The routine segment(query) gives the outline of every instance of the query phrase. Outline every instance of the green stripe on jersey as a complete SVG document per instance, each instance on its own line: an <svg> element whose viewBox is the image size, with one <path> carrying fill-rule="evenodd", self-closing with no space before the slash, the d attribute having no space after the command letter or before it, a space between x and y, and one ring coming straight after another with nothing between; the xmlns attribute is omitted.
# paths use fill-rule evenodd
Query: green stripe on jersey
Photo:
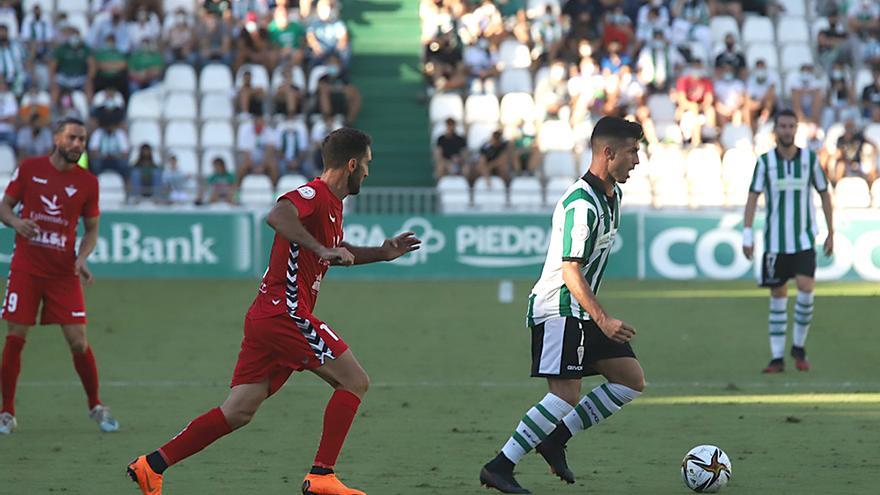
<svg viewBox="0 0 880 495"><path fill-rule="evenodd" d="M574 227L574 217L575 213L574 209L569 209L566 213L562 234L563 238L563 258L570 257L572 250L572 239L571 234Z"/></svg>

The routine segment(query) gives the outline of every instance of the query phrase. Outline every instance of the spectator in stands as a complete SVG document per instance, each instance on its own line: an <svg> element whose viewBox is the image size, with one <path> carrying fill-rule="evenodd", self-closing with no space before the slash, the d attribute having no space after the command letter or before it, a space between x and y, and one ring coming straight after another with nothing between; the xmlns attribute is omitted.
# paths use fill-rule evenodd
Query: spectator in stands
<svg viewBox="0 0 880 495"><path fill-rule="evenodd" d="M277 1L272 20L268 26L269 38L274 51L274 57L273 66L277 66L279 60L288 59L297 65L301 65L304 59L304 51L306 30L297 20L291 20L287 8L286 0Z"/></svg>
<svg viewBox="0 0 880 495"><path fill-rule="evenodd" d="M653 39L656 31L662 32L665 38L669 29L669 17L668 10L662 6L662 0L660 3L660 7L654 6L655 0L642 6L639 11L639 19L636 29L636 38L639 50ZM646 17L642 20L641 12L646 12ZM661 16L661 12L665 12L665 17Z"/></svg>
<svg viewBox="0 0 880 495"><path fill-rule="evenodd" d="M566 63L560 59L550 65L548 77L538 82L534 92L539 121L556 119L568 121L571 117L570 96L568 85L568 69Z"/></svg>
<svg viewBox="0 0 880 495"><path fill-rule="evenodd" d="M339 58L334 54L326 59L326 75L320 77L318 84L319 111L325 115L344 115L346 125L352 125L361 111L361 95L356 86L352 84L346 69Z"/></svg>
<svg viewBox="0 0 880 495"><path fill-rule="evenodd" d="M826 129L835 122L844 121L854 118L858 118L858 110L855 105L856 101L856 97L853 82L848 71L840 62L836 62L833 66L829 74L829 82L826 102L822 119L822 126Z"/></svg>
<svg viewBox="0 0 880 495"><path fill-rule="evenodd" d="M284 125L276 131L277 139L276 149L278 150L279 169L280 175L292 174L296 173L310 178L319 175L319 171L312 166L309 161L309 138L307 128L303 125Z"/></svg>
<svg viewBox="0 0 880 495"><path fill-rule="evenodd" d="M306 37L311 53L313 65L321 64L331 55L337 55L342 62L343 66L348 67L351 52L347 27L334 11L332 2L328 0L318 0L316 7L317 19L308 27Z"/></svg>
<svg viewBox="0 0 880 495"><path fill-rule="evenodd" d="M134 9L134 20L128 23L127 27L130 41L130 47L132 50L137 49L140 45L146 41L159 39L161 35L161 26L159 17L155 12L151 12L145 3L138 2L132 5Z"/></svg>
<svg viewBox="0 0 880 495"><path fill-rule="evenodd" d="M202 8L204 13L219 19L223 18L227 13L231 13L233 0L205 0L202 2Z"/></svg>
<svg viewBox="0 0 880 495"><path fill-rule="evenodd" d="M738 69L729 63L720 67L720 71L721 77L715 80L713 84L713 88L715 96L715 107L717 122L721 128L733 120L742 121L743 119L742 111L744 110L746 101L746 86L744 82L738 78Z"/></svg>
<svg viewBox="0 0 880 495"><path fill-rule="evenodd" d="M192 176L180 170L178 163L177 155L171 154L167 160L167 164L162 171L161 177L162 181L161 186L161 195L167 201L172 204L180 204L192 201L189 185Z"/></svg>
<svg viewBox="0 0 880 495"><path fill-rule="evenodd" d="M478 39L482 39L491 42L504 33L504 27L500 12L494 4L489 0L481 0L467 4L469 8L468 12L461 16L459 20L459 35L466 44L471 44Z"/></svg>
<svg viewBox="0 0 880 495"><path fill-rule="evenodd" d="M503 25L506 31L513 34L519 42L525 43L529 43L529 31L528 20L526 16L526 0L496 0L495 3L501 15ZM557 24L561 27L558 16L551 10L551 15L553 15ZM563 35L560 29L560 37Z"/></svg>
<svg viewBox="0 0 880 495"><path fill-rule="evenodd" d="M601 67L602 73L606 78L611 75L618 74L623 66L629 66L632 62L629 56L623 50L623 44L617 40L614 40L607 44L607 52L603 57L601 61Z"/></svg>
<svg viewBox="0 0 880 495"><path fill-rule="evenodd" d="M849 39L849 35L845 23L841 22L839 15L839 10L837 5L831 5L827 13L829 25L828 27L819 31L817 39L817 46L818 60L821 67L826 70L830 70L832 64L839 61L846 63L851 62L851 49Z"/></svg>
<svg viewBox="0 0 880 495"><path fill-rule="evenodd" d="M585 40L596 40L590 45L592 50L597 50L600 46L601 34L593 16L593 4L592 0L570 0L564 4L562 11L564 21L569 25L569 30L566 34L565 45L568 52L577 52L581 42Z"/></svg>
<svg viewBox="0 0 880 495"><path fill-rule="evenodd" d="M40 125L47 126L50 122L50 110L52 105L50 97L48 93L44 91L40 91L36 85L31 85L22 97L19 107L19 117L22 122L30 122L33 114L37 114Z"/></svg>
<svg viewBox="0 0 880 495"><path fill-rule="evenodd" d="M787 85L791 93L792 108L800 122L806 122L819 123L823 111L825 96L825 83L815 74L813 63L804 63L798 72L793 72L788 76Z"/></svg>
<svg viewBox="0 0 880 495"><path fill-rule="evenodd" d="M21 94L23 91L28 78L24 67L25 58L21 48L15 40L10 39L8 26L0 24L0 62L0 76L6 83L9 89L16 94Z"/></svg>
<svg viewBox="0 0 880 495"><path fill-rule="evenodd" d="M198 45L199 55L201 63L205 63L213 61L217 61L226 65L231 65L232 61L232 36L230 28L219 16L208 13L205 13L201 18L201 22L197 23L196 30L198 37Z"/></svg>
<svg viewBox="0 0 880 495"><path fill-rule="evenodd" d="M129 176L128 154L130 150L127 132L120 126L110 125L100 127L92 132L88 147L89 159L95 176L108 170L112 170L118 173L125 179Z"/></svg>
<svg viewBox="0 0 880 495"><path fill-rule="evenodd" d="M164 58L158 44L158 39L143 38L141 42L131 53L128 58L128 68L129 90L132 93L139 90L151 87L160 82L164 68Z"/></svg>
<svg viewBox="0 0 880 495"><path fill-rule="evenodd" d="M844 133L838 139L832 162L834 165L832 177L835 184L843 177L859 177L865 180L870 186L877 177L878 170L877 163L877 147L865 138L864 134L857 130L855 123L851 118L845 122Z"/></svg>
<svg viewBox="0 0 880 495"><path fill-rule="evenodd" d="M218 156L212 160L213 171L209 176L207 180L208 192L206 201L210 204L224 202L230 204L234 204L236 200L237 179L228 169L223 158Z"/></svg>
<svg viewBox="0 0 880 495"><path fill-rule="evenodd" d="M18 105L17 100L13 92L9 88L5 80L0 79L0 144L5 144L14 148L16 144L16 125L18 118Z"/></svg>
<svg viewBox="0 0 880 495"><path fill-rule="evenodd" d="M525 175L534 176L538 174L541 166L543 156L538 146L537 135L536 129L534 123L525 121L521 119L510 130L507 135L512 143L513 164L514 172L521 175Z"/></svg>
<svg viewBox="0 0 880 495"><path fill-rule="evenodd" d="M470 176L467 143L464 137L457 133L456 128L456 121L449 117L445 122L446 127L445 132L438 137L436 141L433 153L434 157L434 178L438 179L444 176L451 175L463 175L466 177Z"/></svg>
<svg viewBox="0 0 880 495"><path fill-rule="evenodd" d="M672 97L677 104L676 115L676 120L680 122L682 132L686 139L697 145L702 143L703 125L714 129L716 121L714 106L714 90L712 82L707 73L700 58L693 58L688 68L682 76L678 78Z"/></svg>
<svg viewBox="0 0 880 495"><path fill-rule="evenodd" d="M275 130L266 123L262 115L255 115L253 119L244 123L239 130L236 146L238 157L237 183L240 184L242 179L249 174L265 174L269 176L273 184L277 182L280 175L279 171L276 148L278 140Z"/></svg>
<svg viewBox="0 0 880 495"><path fill-rule="evenodd" d="M125 119L126 113L125 108L125 101L121 93L112 86L96 93L94 97L92 103L91 115L94 117L98 125L103 127L121 124Z"/></svg>
<svg viewBox="0 0 880 495"><path fill-rule="evenodd" d="M237 37L237 53L233 69L236 71L244 64L252 64L263 65L269 71L273 70L270 46L269 35L267 29L258 23L258 18L253 12L249 12L246 17L244 24Z"/></svg>
<svg viewBox="0 0 880 495"><path fill-rule="evenodd" d="M263 88L253 86L251 71L247 70L242 75L242 81L241 86L238 90L237 101L239 112L244 115L249 114L254 116L259 115L263 115L264 111L263 104L265 97L265 93Z"/></svg>
<svg viewBox="0 0 880 495"><path fill-rule="evenodd" d="M746 124L751 126L753 132L757 131L758 127L768 122L775 111L778 91L781 91L781 84L775 71L769 71L763 58L758 59L746 85L746 110L744 115Z"/></svg>
<svg viewBox="0 0 880 495"><path fill-rule="evenodd" d="M874 111L880 110L880 67L873 69L873 83L863 88L861 99L863 113L863 117L870 118Z"/></svg>
<svg viewBox="0 0 880 495"><path fill-rule="evenodd" d="M47 90L49 86L48 64L51 56L51 50L55 36L52 20L43 16L42 9L40 3L34 3L31 12L23 19L19 40L27 54L26 59L31 61L34 80L40 89Z"/></svg>
<svg viewBox="0 0 880 495"><path fill-rule="evenodd" d="M427 45L439 35L453 32L455 28L455 22L460 16L453 12L451 3L443 0L421 0L419 10L422 23L422 29L421 40L423 45ZM456 5L461 7L461 2Z"/></svg>
<svg viewBox="0 0 880 495"><path fill-rule="evenodd" d="M87 96L93 93L92 79L88 76L92 71L93 62L91 49L84 44L79 32L74 27L68 26L61 29L65 40L55 48L49 66L50 91L53 104L59 104L59 98L63 90L68 93L77 90L84 90Z"/></svg>
<svg viewBox="0 0 880 495"><path fill-rule="evenodd" d="M509 182L511 177L511 172L512 156L510 144L503 138L503 134L501 130L496 130L492 134L487 142L480 147L476 171L477 176L487 178L492 175L496 175L502 178L505 182Z"/></svg>
<svg viewBox="0 0 880 495"><path fill-rule="evenodd" d="M118 45L112 33L106 37L103 45L93 50L91 58L89 77L93 84L93 90L97 92L112 86L125 96L127 95L129 90L128 71L128 64L125 52L118 49Z"/></svg>
<svg viewBox="0 0 880 495"><path fill-rule="evenodd" d="M465 87L468 83L468 69L464 63L462 50L457 38L451 32L440 35L425 46L425 62L423 70L424 77L429 87L429 97L436 92L443 92L459 90Z"/></svg>
<svg viewBox="0 0 880 495"><path fill-rule="evenodd" d="M717 74L720 77L726 69L726 66L732 66L734 70L734 74L736 78L741 79L745 78L746 60L744 54L736 47L736 38L733 33L729 33L725 36L724 43L724 49L715 59L715 66Z"/></svg>
<svg viewBox="0 0 880 495"><path fill-rule="evenodd" d="M153 155L152 147L148 144L144 143L140 147L137 158L132 162L130 170L130 199L137 201L144 198L153 198L157 196L161 193L162 176L162 168L156 161Z"/></svg>
<svg viewBox="0 0 880 495"><path fill-rule="evenodd" d="M677 47L671 44L667 39L664 30L654 30L651 40L640 51L636 64L640 81L652 90L658 92L664 92L669 88L669 83L680 68L686 65L686 61Z"/></svg>
<svg viewBox="0 0 880 495"><path fill-rule="evenodd" d="M281 71L282 80L276 89L272 98L273 108L273 113L277 115L281 115L289 119L295 117L302 111L303 95L304 88L299 87L294 83L292 73L292 67L288 66Z"/></svg>
<svg viewBox="0 0 880 495"><path fill-rule="evenodd" d="M707 0L674 0L672 4L672 27L671 42L677 46L682 47L692 42L698 43L706 54L710 53L711 47L711 31L709 27L710 17L710 10Z"/></svg>
<svg viewBox="0 0 880 495"><path fill-rule="evenodd" d="M563 27L558 16L553 11L553 7L547 3L544 13L531 21L531 40L534 45L532 58L538 58L543 57L547 60L555 60L558 56L563 40Z"/></svg>
<svg viewBox="0 0 880 495"><path fill-rule="evenodd" d="M192 65L196 65L198 61L196 49L196 39L194 29L190 24L188 15L183 8L178 8L175 12L171 21L165 25L164 33L162 39L166 49L165 58L168 63L179 62L183 62Z"/></svg>
<svg viewBox="0 0 880 495"><path fill-rule="evenodd" d="M630 47L630 43L634 40L635 36L631 19L625 15L622 4L617 4L606 14L603 34L602 38L604 46L610 51L612 42L620 43L618 51L625 54Z"/></svg>
<svg viewBox="0 0 880 495"><path fill-rule="evenodd" d="M18 131L16 139L16 149L19 160L29 157L46 155L53 149L53 143L52 134L48 127L42 124L39 113L33 112L28 120L28 125L22 126Z"/></svg>
<svg viewBox="0 0 880 495"><path fill-rule="evenodd" d="M499 72L497 68L498 59L496 53L490 51L490 44L488 40L484 39L479 39L475 43L465 46L463 52L463 62L469 72L469 85L471 94L495 94Z"/></svg>
<svg viewBox="0 0 880 495"><path fill-rule="evenodd" d="M89 45L94 49L105 47L108 38L112 36L112 41L117 51L123 54L130 52L131 44L128 27L124 17L124 2L120 0L114 0L111 4L109 15L97 16L91 27L89 35Z"/></svg>
<svg viewBox="0 0 880 495"><path fill-rule="evenodd" d="M571 100L572 116L572 122L576 124L584 121L590 113L597 110L601 105L605 95L605 80L599 71L599 67L592 58L588 56L582 59L578 67L578 73L568 80L568 92Z"/></svg>
<svg viewBox="0 0 880 495"><path fill-rule="evenodd" d="M849 30L862 42L866 41L874 37L880 29L880 5L874 0L854 0L849 3L849 9L847 13Z"/></svg>

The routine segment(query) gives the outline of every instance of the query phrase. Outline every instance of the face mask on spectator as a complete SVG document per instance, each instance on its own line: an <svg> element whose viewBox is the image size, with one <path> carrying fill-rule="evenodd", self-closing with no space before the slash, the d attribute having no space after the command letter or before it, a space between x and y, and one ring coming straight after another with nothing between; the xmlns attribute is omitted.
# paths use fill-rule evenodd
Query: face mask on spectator
<svg viewBox="0 0 880 495"><path fill-rule="evenodd" d="M333 64L327 66L327 74L332 77L336 77L339 73L341 68L337 65Z"/></svg>
<svg viewBox="0 0 880 495"><path fill-rule="evenodd" d="M175 17L178 24L185 24L186 22L186 15L183 13L177 13Z"/></svg>
<svg viewBox="0 0 880 495"><path fill-rule="evenodd" d="M257 30L257 26L256 22L250 21L245 23L245 28L249 33L253 33Z"/></svg>
<svg viewBox="0 0 880 495"><path fill-rule="evenodd" d="M81 37L77 34L73 34L75 35L71 35L68 39L69 44L75 47L79 47L82 42L82 41Z"/></svg>
<svg viewBox="0 0 880 495"><path fill-rule="evenodd" d="M831 79L834 80L843 80L845 77L843 71L839 70L833 70L831 73Z"/></svg>
<svg viewBox="0 0 880 495"><path fill-rule="evenodd" d="M725 71L723 74L723 79L726 81L731 81L733 80L735 76L733 72L731 71Z"/></svg>
<svg viewBox="0 0 880 495"><path fill-rule="evenodd" d="M332 13L332 8L325 3L323 3L318 6L316 11L318 16L322 21L326 21L330 20Z"/></svg>
<svg viewBox="0 0 880 495"><path fill-rule="evenodd" d="M808 82L808 81L812 80L813 76L812 70L810 69L802 69L801 72L801 77L804 82Z"/></svg>
<svg viewBox="0 0 880 495"><path fill-rule="evenodd" d="M148 17L148 14L146 10L139 10L137 13L137 20L142 23L147 21Z"/></svg>
<svg viewBox="0 0 880 495"><path fill-rule="evenodd" d="M662 6L663 4L663 0L652 0L651 3L652 6L656 8L658 8Z"/></svg>
<svg viewBox="0 0 880 495"><path fill-rule="evenodd" d="M550 79L556 81L560 81L564 78L565 74L565 67L560 65L553 65L550 70Z"/></svg>
<svg viewBox="0 0 880 495"><path fill-rule="evenodd" d="M754 72L756 79L759 83L762 83L766 81L768 77L768 73L767 73L766 69L757 68Z"/></svg>

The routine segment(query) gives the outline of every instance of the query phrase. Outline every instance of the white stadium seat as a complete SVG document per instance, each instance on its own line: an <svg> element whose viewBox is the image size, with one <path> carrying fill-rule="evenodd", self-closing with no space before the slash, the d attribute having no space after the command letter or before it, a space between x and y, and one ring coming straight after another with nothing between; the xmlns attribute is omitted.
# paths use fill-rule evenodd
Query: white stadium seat
<svg viewBox="0 0 880 495"><path fill-rule="evenodd" d="M8 175L12 173L17 166L17 161L15 151L9 146L4 144L0 146L0 175Z"/></svg>
<svg viewBox="0 0 880 495"><path fill-rule="evenodd" d="M163 11L166 15L172 13L179 8L183 8L187 12L191 14L196 13L196 2L189 0L163 0Z"/></svg>
<svg viewBox="0 0 880 495"><path fill-rule="evenodd" d="M553 207L561 198L566 191L575 181L569 177L556 177L548 179L545 191L545 205Z"/></svg>
<svg viewBox="0 0 880 495"><path fill-rule="evenodd" d="M127 111L127 120L146 119L157 120L161 118L161 93L153 91L137 91L130 96Z"/></svg>
<svg viewBox="0 0 880 495"><path fill-rule="evenodd" d="M129 123L129 140L133 148L138 147L142 144L146 143L151 145L155 149L161 148L161 129L158 120L134 120Z"/></svg>
<svg viewBox="0 0 880 495"><path fill-rule="evenodd" d="M775 0L781 4L785 11L781 15L788 17L805 17L807 14L807 7L804 0Z"/></svg>
<svg viewBox="0 0 880 495"><path fill-rule="evenodd" d="M813 55L810 47L804 44L798 43L792 43L784 46L781 51L781 69L785 72L800 69L801 66L807 63L813 64Z"/></svg>
<svg viewBox="0 0 880 495"><path fill-rule="evenodd" d="M464 115L464 108L460 95L449 93L439 93L432 96L429 107L429 117L431 122L437 122L444 121L449 117L459 122L463 121Z"/></svg>
<svg viewBox="0 0 880 495"><path fill-rule="evenodd" d="M475 180L473 191L473 204L482 211L493 212L497 212L503 210L507 204L507 191L504 182L501 178L494 176L487 177L480 177Z"/></svg>
<svg viewBox="0 0 880 495"><path fill-rule="evenodd" d="M874 78L871 72L867 67L862 67L856 74L854 85L855 89L855 93L857 97L861 96L864 90L864 88L870 85L874 82Z"/></svg>
<svg viewBox="0 0 880 495"><path fill-rule="evenodd" d="M498 57L500 69L513 68L521 69L530 67L532 62L530 51L527 45L511 39L507 39L500 44Z"/></svg>
<svg viewBox="0 0 880 495"><path fill-rule="evenodd" d="M666 177L683 178L685 174L685 161L684 156L680 147L674 145L659 147L653 151L648 164L648 172L650 177L655 180L659 180Z"/></svg>
<svg viewBox="0 0 880 495"><path fill-rule="evenodd" d="M54 0L23 0L22 4L24 13L30 13L35 5L39 4L41 8L44 15L54 12Z"/></svg>
<svg viewBox="0 0 880 495"><path fill-rule="evenodd" d="M162 103L162 117L166 120L179 119L196 120L198 112L196 100L193 93L185 92L171 93L166 96Z"/></svg>
<svg viewBox="0 0 880 495"><path fill-rule="evenodd" d="M777 36L777 41L779 44L794 43L807 43L810 39L809 28L805 18L801 17L792 17L787 14L780 18L776 28Z"/></svg>
<svg viewBox="0 0 880 495"><path fill-rule="evenodd" d="M568 151L574 149L574 134L568 122L559 120L550 120L544 122L539 129L538 138L538 146L541 151L555 150Z"/></svg>
<svg viewBox="0 0 880 495"><path fill-rule="evenodd" d="M733 33L739 41L740 37L739 28L736 19L730 16L715 16L711 18L709 27L712 33L712 39L713 43L723 42L725 36L729 33Z"/></svg>
<svg viewBox="0 0 880 495"><path fill-rule="evenodd" d="M498 128L497 124L475 123L469 127L467 135L467 145L470 150L475 151L479 150L488 140L493 132Z"/></svg>
<svg viewBox="0 0 880 495"><path fill-rule="evenodd" d="M837 122L833 124L826 130L824 144L826 151L832 154L837 150L838 139L844 134L845 130L844 122Z"/></svg>
<svg viewBox="0 0 880 495"><path fill-rule="evenodd" d="M279 66L273 71L271 82L271 87L273 92L279 88L283 82L283 73L285 69L291 71L291 83L301 91L305 91L307 88L307 80L304 72L302 68L298 66L294 66L285 68L284 66Z"/></svg>
<svg viewBox="0 0 880 495"><path fill-rule="evenodd" d="M650 206L653 202L653 198L651 182L647 177L641 176L632 176L624 183L620 185L623 192L624 201L627 206Z"/></svg>
<svg viewBox="0 0 880 495"><path fill-rule="evenodd" d="M831 25L826 17L819 17L814 20L811 26L811 35L813 39L818 39L819 33L823 30L827 29Z"/></svg>
<svg viewBox="0 0 880 495"><path fill-rule="evenodd" d="M871 197L868 184L865 180L859 177L845 177L839 180L834 190L835 202L835 206L839 208L868 208L871 204Z"/></svg>
<svg viewBox="0 0 880 495"><path fill-rule="evenodd" d="M515 92L528 93L532 93L532 79L528 69L507 69L501 72L498 85L500 90L500 94L504 95Z"/></svg>
<svg viewBox="0 0 880 495"><path fill-rule="evenodd" d="M576 161L574 155L571 151L563 151L557 150L548 152L544 155L542 167L544 177L549 178L560 177L564 177L570 180L577 176L578 172Z"/></svg>
<svg viewBox="0 0 880 495"><path fill-rule="evenodd" d="M125 182L122 176L114 171L107 171L98 175L99 191L99 207L102 209L109 208L109 209L121 207L125 202L126 195Z"/></svg>
<svg viewBox="0 0 880 495"><path fill-rule="evenodd" d="M255 64L247 64L240 67L237 72L235 84L235 88L240 88L243 84L244 73L249 72L251 73L251 86L255 88L261 88L267 92L270 86L269 75L265 67Z"/></svg>
<svg viewBox="0 0 880 495"><path fill-rule="evenodd" d="M501 123L505 125L517 124L521 120L525 122L530 122L534 120L535 116L535 104L531 94L518 92L513 92L504 95L501 100L500 107L500 115Z"/></svg>
<svg viewBox="0 0 880 495"><path fill-rule="evenodd" d="M168 156L174 155L177 159L178 170L185 174L195 177L200 176L198 156L193 148L166 148Z"/></svg>
<svg viewBox="0 0 880 495"><path fill-rule="evenodd" d="M871 123L865 127L863 132L864 136L876 146L880 146L880 124L876 123Z"/></svg>
<svg viewBox="0 0 880 495"><path fill-rule="evenodd" d="M655 123L673 123L675 119L675 104L668 95L659 93L649 96L647 103L650 112L651 118Z"/></svg>
<svg viewBox="0 0 880 495"><path fill-rule="evenodd" d="M75 12L86 14L88 13L90 9L89 0L57 0L56 9L57 11L70 13Z"/></svg>
<svg viewBox="0 0 880 495"><path fill-rule="evenodd" d="M163 85L166 91L182 91L195 92L197 89L197 76L193 67L187 64L176 63L167 68L163 81Z"/></svg>
<svg viewBox="0 0 880 495"><path fill-rule="evenodd" d="M722 179L727 183L734 182L744 177L747 182L750 181L756 161L756 157L750 149L740 148L731 148L724 153L722 161L722 171L721 169Z"/></svg>
<svg viewBox="0 0 880 495"><path fill-rule="evenodd" d="M190 120L176 120L168 122L165 128L164 139L164 145L168 147L191 148L196 148L198 145L198 138L195 123Z"/></svg>
<svg viewBox="0 0 880 495"><path fill-rule="evenodd" d="M487 94L482 95L472 95L467 98L464 109L465 123L470 124L476 122L492 123L497 124L500 116L499 102L495 95Z"/></svg>
<svg viewBox="0 0 880 495"><path fill-rule="evenodd" d="M202 68L199 79L199 88L202 93L209 92L217 92L230 93L233 89L233 83L231 70L227 65L216 63L211 63Z"/></svg>
<svg viewBox="0 0 880 495"><path fill-rule="evenodd" d="M67 23L71 26L75 28L81 35L86 36L89 34L90 29L90 25L89 20L85 12L69 12L67 18Z"/></svg>
<svg viewBox="0 0 880 495"><path fill-rule="evenodd" d="M522 176L524 177L514 177L511 181L509 192L509 201L512 208L522 211L533 211L539 209L543 204L543 192L540 181L534 177Z"/></svg>
<svg viewBox="0 0 880 495"><path fill-rule="evenodd" d="M721 184L721 170L722 166L720 157L717 150L713 147L709 146L703 146L691 150L686 157L685 164L686 175L689 180L699 180L706 179Z"/></svg>
<svg viewBox="0 0 880 495"><path fill-rule="evenodd" d="M775 30L772 22L769 17L759 16L747 17L743 23L742 32L742 37L743 43L747 45L758 42L775 43L775 38L774 34Z"/></svg>
<svg viewBox="0 0 880 495"><path fill-rule="evenodd" d="M728 124L723 128L719 141L725 150L737 147L745 147L747 148L752 146L753 134L751 128L746 125L742 125L736 126L732 124Z"/></svg>
<svg viewBox="0 0 880 495"><path fill-rule="evenodd" d="M470 205L470 188L466 179L460 176L446 176L439 179L437 186L437 190L442 211L447 213L456 212L460 212L468 210Z"/></svg>
<svg viewBox="0 0 880 495"><path fill-rule="evenodd" d="M232 119L234 116L234 108L232 99L229 95L218 93L207 93L202 97L199 117L203 120L219 120Z"/></svg>
<svg viewBox="0 0 880 495"><path fill-rule="evenodd" d="M745 52L747 64L749 68L754 68L758 60L763 60L769 70L777 70L779 67L779 60L776 45L771 43L761 42L749 45Z"/></svg>
<svg viewBox="0 0 880 495"><path fill-rule="evenodd" d="M240 186L239 197L242 206L264 207L271 204L275 199L274 188L270 179L264 175L248 175L243 178Z"/></svg>
<svg viewBox="0 0 880 495"><path fill-rule="evenodd" d="M688 183L682 178L669 176L661 179L656 182L654 186L654 206L658 208L667 207L686 207L690 205Z"/></svg>
<svg viewBox="0 0 880 495"><path fill-rule="evenodd" d="M307 178L298 174L289 174L281 177L279 180L277 188L277 193L279 196L296 189L308 182Z"/></svg>
<svg viewBox="0 0 880 495"><path fill-rule="evenodd" d="M233 129L229 121L209 121L204 123L201 128L201 135L200 142L202 147L232 148L235 144Z"/></svg>

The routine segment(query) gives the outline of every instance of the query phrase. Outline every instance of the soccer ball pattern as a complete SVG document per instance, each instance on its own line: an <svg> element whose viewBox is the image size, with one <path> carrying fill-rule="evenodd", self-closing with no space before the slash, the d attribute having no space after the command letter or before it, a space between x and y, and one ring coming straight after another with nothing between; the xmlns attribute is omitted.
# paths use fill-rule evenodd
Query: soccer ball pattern
<svg viewBox="0 0 880 495"><path fill-rule="evenodd" d="M700 445L690 450L682 461L681 470L682 477L686 486L696 492L705 493L713 493L718 491L728 483L732 474L732 468L728 456L718 447L711 445Z"/></svg>

